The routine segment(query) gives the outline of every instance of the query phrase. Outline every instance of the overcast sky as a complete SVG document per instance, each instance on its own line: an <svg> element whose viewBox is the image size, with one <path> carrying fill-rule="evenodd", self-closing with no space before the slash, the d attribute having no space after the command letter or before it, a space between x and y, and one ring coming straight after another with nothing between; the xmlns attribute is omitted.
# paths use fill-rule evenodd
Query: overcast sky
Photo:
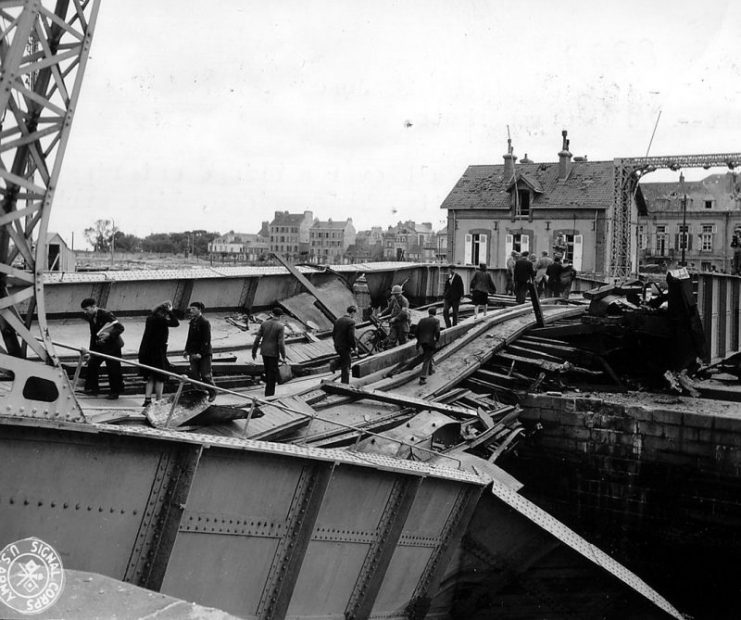
<svg viewBox="0 0 741 620"><path fill-rule="evenodd" d="M97 219L113 219L120 230L137 235L190 230L255 232L276 210L311 211L323 220L352 218L357 230L409 219L442 227L446 216L439 206L469 164L501 164L509 126L516 156L554 162L561 145L561 129L568 129L572 153L596 160L645 155L660 109L661 117L651 149L651 155L741 151L741 2L716 0L696 1L440 0L375 1L225 0L205 4L168 0L102 0L89 61L54 204L50 228L83 248L83 230Z"/></svg>

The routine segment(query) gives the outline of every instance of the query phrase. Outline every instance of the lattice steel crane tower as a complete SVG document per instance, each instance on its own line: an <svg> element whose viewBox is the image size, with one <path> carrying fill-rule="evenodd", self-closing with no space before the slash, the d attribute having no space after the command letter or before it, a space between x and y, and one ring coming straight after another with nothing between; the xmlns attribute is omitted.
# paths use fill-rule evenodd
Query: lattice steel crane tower
<svg viewBox="0 0 741 620"><path fill-rule="evenodd" d="M47 327L43 291L46 260L46 236L51 207L88 57L100 0L0 0L0 333L0 378L4 384L6 413L63 419L80 419L81 413L55 353ZM37 358L46 364L30 361L27 357Z"/></svg>

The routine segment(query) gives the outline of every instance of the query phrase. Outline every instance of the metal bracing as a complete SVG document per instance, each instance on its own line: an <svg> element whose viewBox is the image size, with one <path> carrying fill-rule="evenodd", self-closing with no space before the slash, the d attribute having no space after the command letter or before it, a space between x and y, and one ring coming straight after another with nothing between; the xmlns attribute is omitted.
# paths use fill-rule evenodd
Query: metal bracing
<svg viewBox="0 0 741 620"><path fill-rule="evenodd" d="M608 273L611 278L620 279L629 277L631 269L631 240L633 236L631 228L633 200L638 183L642 175L660 168L675 170L701 167L705 168L725 166L731 169L741 165L741 153L719 153L711 154L659 156L628 158L615 158L614 163L614 185L613 222L609 253L610 258Z"/></svg>
<svg viewBox="0 0 741 620"><path fill-rule="evenodd" d="M79 94L99 6L99 0L0 0L0 158L0 325L5 353L15 357L25 357L29 348L42 360L51 365L58 365L46 324L43 290L43 273L46 268L46 239L50 210ZM38 335L30 330L34 311L37 315Z"/></svg>

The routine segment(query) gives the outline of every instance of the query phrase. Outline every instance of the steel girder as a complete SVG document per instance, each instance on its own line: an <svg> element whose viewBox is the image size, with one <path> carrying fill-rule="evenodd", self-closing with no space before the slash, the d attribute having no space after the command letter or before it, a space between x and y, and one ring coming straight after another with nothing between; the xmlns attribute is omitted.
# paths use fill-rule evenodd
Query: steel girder
<svg viewBox="0 0 741 620"><path fill-rule="evenodd" d="M732 169L741 164L741 153L718 153L712 154L657 156L638 158L618 158L614 160L614 180L613 223L610 245L609 277L616 279L629 277L631 269L631 241L633 237L631 227L632 205L638 183L642 175L660 168L676 170L683 168L705 168L725 166Z"/></svg>
<svg viewBox="0 0 741 620"><path fill-rule="evenodd" d="M58 365L46 323L43 290L43 275L47 262L46 239L50 210L79 94L100 0L0 0L0 58L2 65L0 76L0 215L0 322L6 354L15 357L25 357L28 347L42 360L54 366ZM16 304L31 299L25 318L21 316ZM35 310L40 334L33 334L30 328Z"/></svg>

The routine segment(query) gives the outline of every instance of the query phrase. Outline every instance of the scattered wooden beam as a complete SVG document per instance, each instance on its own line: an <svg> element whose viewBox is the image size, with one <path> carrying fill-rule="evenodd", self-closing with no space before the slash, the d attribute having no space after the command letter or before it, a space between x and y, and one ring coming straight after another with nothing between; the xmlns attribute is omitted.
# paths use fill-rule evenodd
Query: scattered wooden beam
<svg viewBox="0 0 741 620"><path fill-rule="evenodd" d="M322 389L330 393L354 397L360 399L368 399L413 408L419 410L431 410L446 414L464 418L477 417L477 412L470 409L431 401L419 398L374 390L361 388L347 384L336 383L331 381L323 380L320 385Z"/></svg>

